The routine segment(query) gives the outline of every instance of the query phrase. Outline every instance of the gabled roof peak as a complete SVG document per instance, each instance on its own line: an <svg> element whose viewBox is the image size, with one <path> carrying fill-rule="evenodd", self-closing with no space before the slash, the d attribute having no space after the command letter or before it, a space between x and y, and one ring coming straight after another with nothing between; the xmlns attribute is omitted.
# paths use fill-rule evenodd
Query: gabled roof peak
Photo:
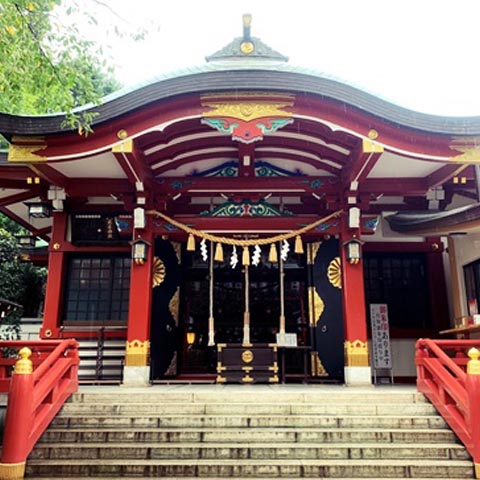
<svg viewBox="0 0 480 480"><path fill-rule="evenodd" d="M289 58L274 50L257 37L251 37L251 28L252 16L249 14L243 14L243 36L235 38L234 40L220 50L211 55L206 57L207 62L231 60L262 60L287 62Z"/></svg>

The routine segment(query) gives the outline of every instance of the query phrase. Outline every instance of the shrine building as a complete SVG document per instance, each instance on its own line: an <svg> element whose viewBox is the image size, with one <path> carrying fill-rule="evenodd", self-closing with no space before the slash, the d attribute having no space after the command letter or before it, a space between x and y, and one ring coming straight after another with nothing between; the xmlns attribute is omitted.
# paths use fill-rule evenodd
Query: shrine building
<svg viewBox="0 0 480 480"><path fill-rule="evenodd" d="M10 143L8 157L0 158L0 211L27 228L34 237L48 241L48 277L41 338L64 338L115 338L123 344L121 381L126 385L143 385L153 381L194 381L229 382L334 381L351 385L372 383L372 361L389 368L397 380L415 378L414 343L419 337L435 337L458 321L469 322L477 314L480 297L480 255L476 248L478 223L480 118L448 118L409 111L343 83L290 65L287 58L250 34L250 18L245 15L243 35L209 57L204 65L166 75L136 89L110 94L100 106L86 107L83 112L94 113L91 133L85 136L64 126L64 115L27 116L0 114L0 131ZM380 324L375 327L377 350L372 352L371 316L380 315Z"/></svg>

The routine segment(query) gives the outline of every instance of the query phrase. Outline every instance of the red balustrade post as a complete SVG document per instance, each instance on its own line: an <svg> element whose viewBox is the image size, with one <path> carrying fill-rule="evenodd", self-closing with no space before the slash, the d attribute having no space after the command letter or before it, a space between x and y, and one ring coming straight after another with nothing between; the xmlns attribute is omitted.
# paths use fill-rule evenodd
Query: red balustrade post
<svg viewBox="0 0 480 480"><path fill-rule="evenodd" d="M7 410L0 467L0 479L18 480L24 478L26 459L29 449L29 438L33 422L33 389L34 383L32 362L29 358L33 352L28 348L25 347L20 350L19 354L21 358L16 363L15 368L10 387Z"/></svg>
<svg viewBox="0 0 480 480"><path fill-rule="evenodd" d="M467 372L466 387L468 398L468 421L467 425L469 430L471 441L471 452L475 466L476 479L480 479L480 401L480 362L479 358L480 354L479 350L475 348L471 348L468 352L470 359L467 365Z"/></svg>

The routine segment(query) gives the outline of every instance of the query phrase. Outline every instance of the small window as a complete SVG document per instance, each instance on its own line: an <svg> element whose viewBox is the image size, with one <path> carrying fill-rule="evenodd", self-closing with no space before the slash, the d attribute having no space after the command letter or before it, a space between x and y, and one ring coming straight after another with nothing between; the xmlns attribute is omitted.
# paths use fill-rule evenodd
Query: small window
<svg viewBox="0 0 480 480"><path fill-rule="evenodd" d="M421 253L384 253L370 252L365 254L364 261L365 292L367 307L367 318L369 314L369 303L387 303L388 309L390 326L399 329L428 329L433 327L432 320L425 255Z"/></svg>
<svg viewBox="0 0 480 480"><path fill-rule="evenodd" d="M127 323L129 302L130 266L130 257L126 255L115 255L99 256L79 256L71 257L68 262L67 281L65 292L64 313L65 323L78 322L84 324L96 324L113 322L117 324Z"/></svg>

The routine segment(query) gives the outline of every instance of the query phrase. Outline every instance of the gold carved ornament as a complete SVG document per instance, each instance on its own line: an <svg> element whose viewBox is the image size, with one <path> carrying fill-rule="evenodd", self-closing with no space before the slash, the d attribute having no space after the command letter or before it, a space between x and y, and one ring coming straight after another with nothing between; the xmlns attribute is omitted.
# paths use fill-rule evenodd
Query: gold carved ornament
<svg viewBox="0 0 480 480"><path fill-rule="evenodd" d="M250 363L253 361L254 357L254 355L252 351L250 350L245 350L244 352L243 350L241 357L243 362L246 363Z"/></svg>
<svg viewBox="0 0 480 480"><path fill-rule="evenodd" d="M311 326L316 326L320 318L324 311L325 305L322 299L319 295L314 286L308 287L308 299L310 308L309 311L309 322Z"/></svg>
<svg viewBox="0 0 480 480"><path fill-rule="evenodd" d="M18 375L19 374L23 375L28 374L33 374L33 365L30 359L32 352L28 347L24 347L18 352L20 359L16 362L15 366L14 373Z"/></svg>
<svg viewBox="0 0 480 480"><path fill-rule="evenodd" d="M135 339L131 341L127 341L126 345L125 362L125 366L147 366L149 357L150 347L150 341L148 340L143 341Z"/></svg>
<svg viewBox="0 0 480 480"><path fill-rule="evenodd" d="M353 341L346 341L344 344L345 362L345 366L366 367L370 366L369 355L368 342L364 342L360 340L355 340Z"/></svg>
<svg viewBox="0 0 480 480"><path fill-rule="evenodd" d="M165 266L163 262L159 257L155 256L153 260L152 269L152 288L154 288L160 285L164 281L166 274L166 270Z"/></svg>
<svg viewBox="0 0 480 480"><path fill-rule="evenodd" d="M460 152L461 154L449 158L450 162L461 163L480 163L480 137L454 137L449 147L452 151Z"/></svg>
<svg viewBox="0 0 480 480"><path fill-rule="evenodd" d="M339 257L335 257L328 266L327 271L327 275L328 279L333 286L340 289L342 288L342 278L341 265L341 261Z"/></svg>
<svg viewBox="0 0 480 480"><path fill-rule="evenodd" d="M468 355L470 359L467 364L467 374L472 375L480 375L480 362L479 358L480 356L480 352L477 348L473 347L468 350Z"/></svg>

